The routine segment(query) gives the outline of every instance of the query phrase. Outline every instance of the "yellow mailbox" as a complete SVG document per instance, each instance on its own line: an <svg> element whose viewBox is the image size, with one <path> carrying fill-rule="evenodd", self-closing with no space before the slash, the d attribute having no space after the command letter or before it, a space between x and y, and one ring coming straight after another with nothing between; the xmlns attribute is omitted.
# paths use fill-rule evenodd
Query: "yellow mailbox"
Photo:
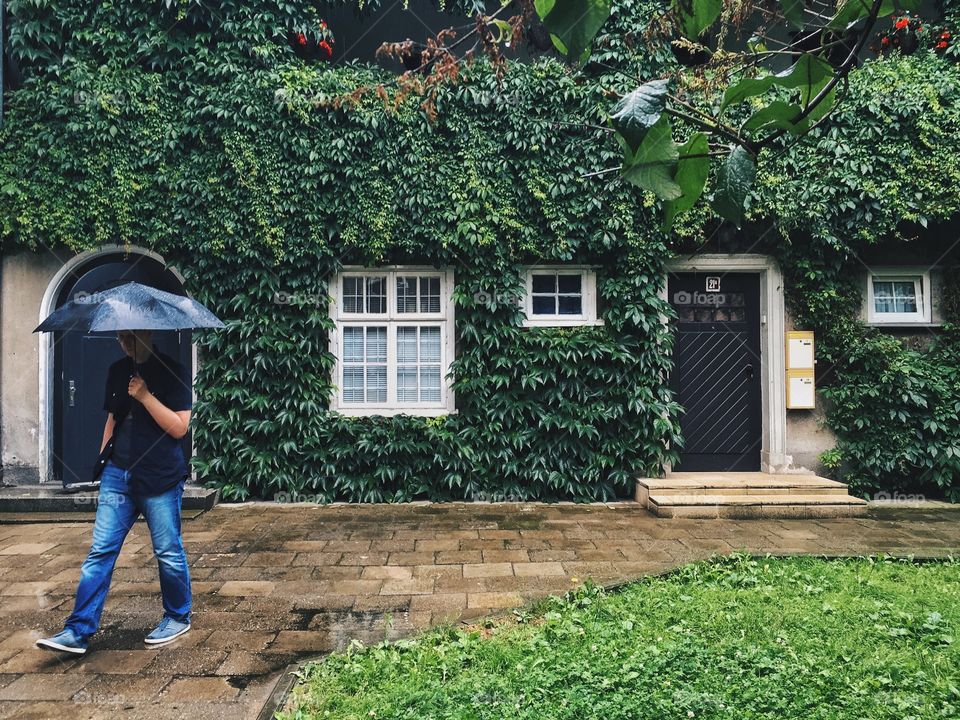
<svg viewBox="0 0 960 720"><path fill-rule="evenodd" d="M786 396L786 408L791 409L815 409L815 389L814 370L815 366L814 333L807 331L794 331L786 333L786 376L785 380Z"/></svg>

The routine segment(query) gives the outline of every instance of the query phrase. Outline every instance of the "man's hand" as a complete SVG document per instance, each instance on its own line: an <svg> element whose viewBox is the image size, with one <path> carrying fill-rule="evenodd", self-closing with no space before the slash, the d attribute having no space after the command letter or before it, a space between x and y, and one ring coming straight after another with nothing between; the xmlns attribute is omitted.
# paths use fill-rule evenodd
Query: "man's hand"
<svg viewBox="0 0 960 720"><path fill-rule="evenodd" d="M142 377L138 376L135 376L130 379L128 386L128 394L136 400L142 403L150 396L148 387Z"/></svg>

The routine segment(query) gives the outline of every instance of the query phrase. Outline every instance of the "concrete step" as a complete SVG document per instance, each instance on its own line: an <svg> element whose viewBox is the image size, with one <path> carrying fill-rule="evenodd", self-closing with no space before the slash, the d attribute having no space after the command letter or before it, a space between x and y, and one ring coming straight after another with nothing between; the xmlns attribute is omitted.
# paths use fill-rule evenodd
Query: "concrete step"
<svg viewBox="0 0 960 720"><path fill-rule="evenodd" d="M70 493L63 490L62 486L51 484L0 487L0 513L20 514L25 513L41 513L92 512L97 509L98 491L94 490ZM209 510L219 501L219 491L193 484L186 484L182 502L182 510Z"/></svg>
<svg viewBox="0 0 960 720"><path fill-rule="evenodd" d="M729 495L746 494L769 495L777 494L816 495L820 494L847 495L847 485L811 474L790 474L776 475L764 473L678 473L662 478L642 478L637 481L637 500L644 503L649 495Z"/></svg>
<svg viewBox="0 0 960 720"><path fill-rule="evenodd" d="M829 494L748 494L744 493L730 494L702 494L685 494L649 495L647 506L651 512L660 517L717 518L783 518L844 517L857 516L866 513L868 505L865 500L847 495Z"/></svg>

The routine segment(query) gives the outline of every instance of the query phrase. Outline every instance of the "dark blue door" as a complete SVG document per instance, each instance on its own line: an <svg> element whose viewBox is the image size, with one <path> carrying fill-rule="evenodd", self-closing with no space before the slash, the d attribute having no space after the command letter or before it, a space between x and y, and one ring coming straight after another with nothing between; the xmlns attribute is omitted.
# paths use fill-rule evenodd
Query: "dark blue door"
<svg viewBox="0 0 960 720"><path fill-rule="evenodd" d="M54 334L53 392L54 424L53 453L51 468L54 476L66 486L88 482L98 455L107 415L103 408L106 375L109 365L124 356L114 333L86 333L73 331ZM57 307L85 293L95 293L132 280L178 294L184 294L179 280L160 263L150 257L136 256L126 261L118 255L102 257L82 267L72 280L67 282L57 300ZM176 359L188 369L192 369L191 335L189 331L154 331L153 338L158 349ZM182 441L185 457L190 459L191 435L189 431Z"/></svg>
<svg viewBox="0 0 960 720"><path fill-rule="evenodd" d="M753 273L671 273L668 283L669 300L677 314L674 366L671 382L683 411L680 422L684 441L676 471L759 471L762 423L761 418L759 276Z"/></svg>

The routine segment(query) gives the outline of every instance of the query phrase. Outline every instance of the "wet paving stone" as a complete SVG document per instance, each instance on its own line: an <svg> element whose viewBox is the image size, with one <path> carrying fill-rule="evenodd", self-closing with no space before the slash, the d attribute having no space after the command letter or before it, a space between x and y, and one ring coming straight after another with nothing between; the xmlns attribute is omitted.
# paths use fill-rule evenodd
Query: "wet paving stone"
<svg viewBox="0 0 960 720"><path fill-rule="evenodd" d="M255 718L290 663L347 647L354 639L367 644L413 636L433 624L467 622L560 594L590 578L612 585L738 549L757 553L849 555L882 552L933 558L960 554L960 512L950 509L881 508L861 518L758 520L657 519L634 503L591 504L481 503L310 506L267 504L223 505L183 523L194 593L193 626L189 634L162 648L147 648L142 639L163 615L149 534L138 524L131 532L117 566L101 629L84 658L63 657L34 648L36 637L56 631L72 607L76 580L90 540L91 523L59 520L0 526L0 718L184 718Z"/></svg>

